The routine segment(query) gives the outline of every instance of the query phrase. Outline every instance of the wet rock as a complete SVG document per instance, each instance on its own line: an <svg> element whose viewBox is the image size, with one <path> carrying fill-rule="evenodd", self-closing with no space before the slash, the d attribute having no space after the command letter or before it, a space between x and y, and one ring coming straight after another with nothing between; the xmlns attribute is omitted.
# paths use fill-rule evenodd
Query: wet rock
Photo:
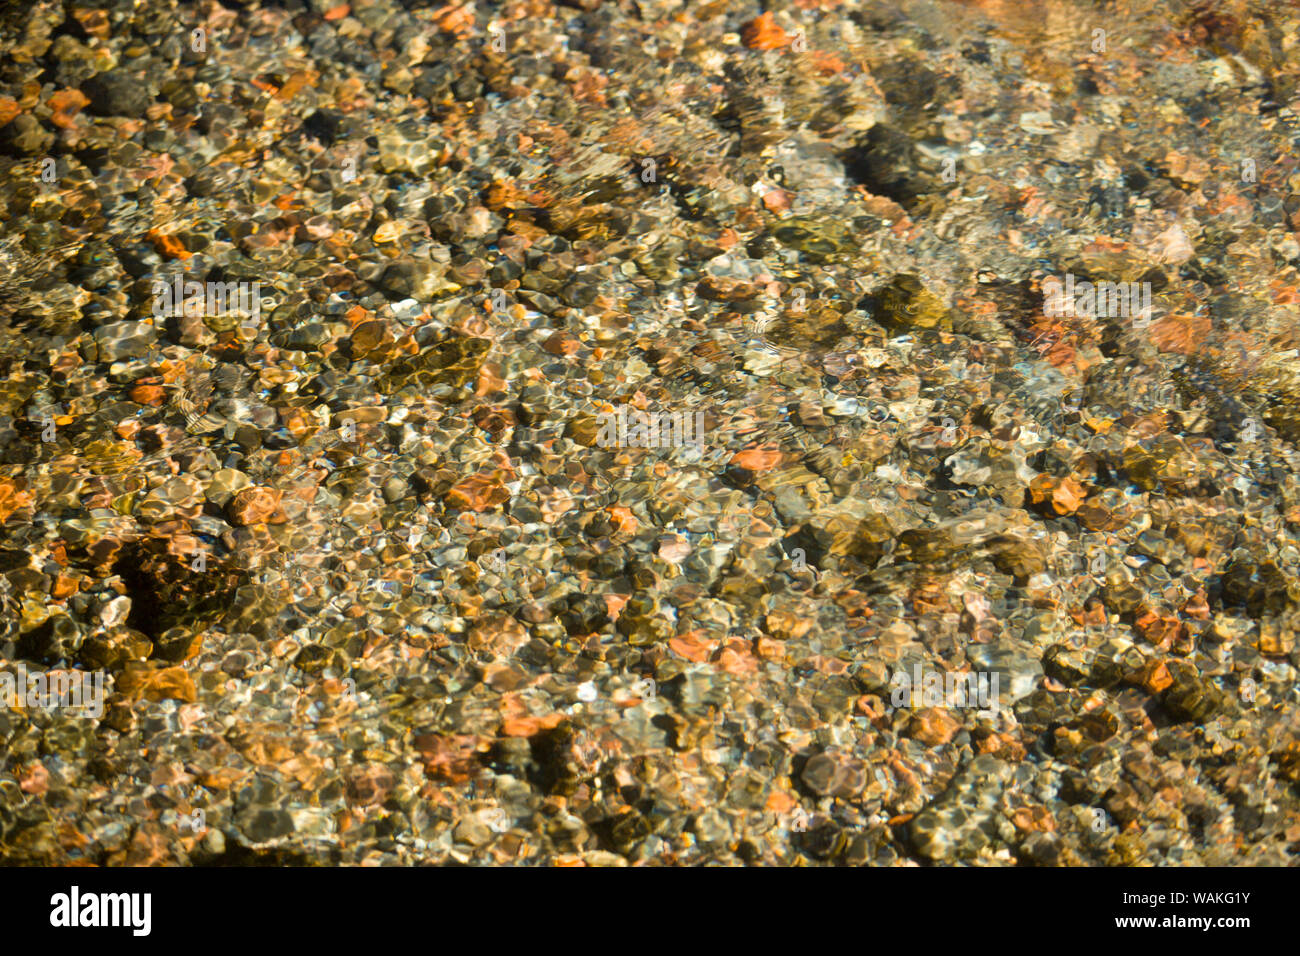
<svg viewBox="0 0 1300 956"><path fill-rule="evenodd" d="M950 329L952 325L950 311L934 293L927 289L921 279L914 275L902 274L894 277L891 281L868 298L866 308L873 319L893 332L905 332L917 329Z"/></svg>
<svg viewBox="0 0 1300 956"><path fill-rule="evenodd" d="M830 219L793 217L785 220L779 225L772 229L772 236L782 245L819 258L830 258L851 249L851 235L843 224Z"/></svg>
<svg viewBox="0 0 1300 956"><path fill-rule="evenodd" d="M46 154L54 141L54 135L45 129L35 117L28 114L21 114L0 129L0 150L11 156L40 156Z"/></svg>
<svg viewBox="0 0 1300 956"><path fill-rule="evenodd" d="M925 163L912 138L903 130L883 124L876 124L856 146L844 154L842 158L849 177L867 188L871 193L894 200L905 207L909 207L926 194L937 191L941 185L940 180L924 171Z"/></svg>
<svg viewBox="0 0 1300 956"><path fill-rule="evenodd" d="M115 684L115 691L129 699L142 697L153 702L170 699L191 702L197 700L197 690L189 673L180 667L157 667L131 663L119 675Z"/></svg>
<svg viewBox="0 0 1300 956"><path fill-rule="evenodd" d="M944 708L925 708L918 711L911 717L907 730L907 734L929 747L940 747L952 740L961 727L961 722Z"/></svg>
<svg viewBox="0 0 1300 956"><path fill-rule="evenodd" d="M994 757L986 755L976 758L954 778L944 796L916 814L908 824L908 834L919 853L928 859L938 862L972 857L989 844L1009 838L1012 827L999 811L999 798L1013 774L1010 766Z"/></svg>
<svg viewBox="0 0 1300 956"><path fill-rule="evenodd" d="M120 116L134 118L142 118L153 99L144 81L122 70L114 70L93 76L82 84L81 91L89 100L89 110L97 115L107 117Z"/></svg>
<svg viewBox="0 0 1300 956"><path fill-rule="evenodd" d="M253 525L271 520L279 510L282 494L279 490L263 487L249 487L235 493L227 506L227 513L232 524L239 526Z"/></svg>
<svg viewBox="0 0 1300 956"><path fill-rule="evenodd" d="M863 791L867 781L867 765L860 759L836 754L822 753L810 758L802 771L801 780L812 792L822 796L834 796L848 799Z"/></svg>
<svg viewBox="0 0 1300 956"><path fill-rule="evenodd" d="M1162 704L1176 720L1202 722L1221 711L1226 706L1226 695L1211 682L1202 678L1192 664L1176 661L1169 664L1170 682L1161 699Z"/></svg>
<svg viewBox="0 0 1300 956"><path fill-rule="evenodd" d="M109 363L142 356L153 346L157 339L157 332L151 324L143 321L122 321L102 326L94 332L92 348L96 361Z"/></svg>
<svg viewBox="0 0 1300 956"><path fill-rule="evenodd" d="M294 832L294 822L291 814L281 809L261 807L249 807L235 816L234 824L241 842L257 847L273 845L282 841Z"/></svg>
<svg viewBox="0 0 1300 956"><path fill-rule="evenodd" d="M442 272L431 260L412 257L405 257L389 264L377 281L378 287L394 301L411 298L428 299L437 291Z"/></svg>

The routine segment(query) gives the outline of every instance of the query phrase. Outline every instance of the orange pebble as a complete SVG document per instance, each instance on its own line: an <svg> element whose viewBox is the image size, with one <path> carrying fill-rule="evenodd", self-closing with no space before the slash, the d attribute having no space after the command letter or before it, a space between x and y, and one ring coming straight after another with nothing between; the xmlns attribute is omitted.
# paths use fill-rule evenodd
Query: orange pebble
<svg viewBox="0 0 1300 956"><path fill-rule="evenodd" d="M768 50L779 49L789 44L790 37L775 21L772 12L767 12L741 26L741 40L749 49Z"/></svg>
<svg viewBox="0 0 1300 956"><path fill-rule="evenodd" d="M166 392L164 388L158 385L146 384L133 386L130 393L131 400L140 404L155 407L162 405L166 399Z"/></svg>

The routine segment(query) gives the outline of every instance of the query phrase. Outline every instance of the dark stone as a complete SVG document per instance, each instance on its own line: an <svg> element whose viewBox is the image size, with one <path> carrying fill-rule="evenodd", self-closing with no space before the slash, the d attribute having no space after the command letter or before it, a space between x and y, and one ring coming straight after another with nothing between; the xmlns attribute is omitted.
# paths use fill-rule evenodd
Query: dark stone
<svg viewBox="0 0 1300 956"><path fill-rule="evenodd" d="M17 157L37 155L45 153L55 138L30 114L21 114L0 129L0 149L7 155Z"/></svg>
<svg viewBox="0 0 1300 956"><path fill-rule="evenodd" d="M236 822L240 831L250 842L255 844L268 842L275 839L284 837L294 832L294 824L291 816L287 811L267 808L250 808L239 815Z"/></svg>
<svg viewBox="0 0 1300 956"><path fill-rule="evenodd" d="M335 110L322 109L315 112L303 122L303 132L308 136L318 141L326 147L332 146L340 131L343 115Z"/></svg>
<svg viewBox="0 0 1300 956"><path fill-rule="evenodd" d="M849 176L874 194L891 198L906 208L923 195L938 190L939 184L933 177L919 172L920 156L910 137L905 132L882 125L874 126L864 139L841 157Z"/></svg>
<svg viewBox="0 0 1300 956"><path fill-rule="evenodd" d="M90 78L82 84L81 91L89 100L88 111L101 116L123 116L133 118L143 118L153 99L145 83L121 70L113 70Z"/></svg>

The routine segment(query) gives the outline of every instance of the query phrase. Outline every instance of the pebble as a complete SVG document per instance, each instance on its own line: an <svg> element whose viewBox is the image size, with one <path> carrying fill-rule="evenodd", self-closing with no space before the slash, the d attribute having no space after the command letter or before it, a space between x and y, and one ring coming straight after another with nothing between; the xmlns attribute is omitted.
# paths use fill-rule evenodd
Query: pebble
<svg viewBox="0 0 1300 956"><path fill-rule="evenodd" d="M1 39L0 150L14 167L0 198L8 379L0 384L3 664L105 672L110 699L98 719L52 708L31 720L0 720L0 785L24 825L9 862L26 865L258 864L793 865L1285 865L1298 826L1295 693L1300 497L1291 445L1300 431L1300 369L1290 339L1299 291L1286 182L1246 189L1235 156L1289 156L1293 145L1251 89L1294 90L1295 64L1252 52L1255 87L1235 86L1218 47L1258 51L1249 16L1178 25L1170 58L1215 65L1174 84L1140 43L1126 49L1125 136L1111 143L1116 95L1101 75L1090 86L1017 4L980 5L1012 73L988 60L960 24L935 34L906 2L866 31L853 18L641 4L642 12L581 0L582 43L556 43L579 22L571 2L512 19L506 56L487 50L469 7L311 1L300 15L273 4L206 21L208 50L188 50L198 13L140 0L129 15L56 7ZM998 676L998 707L893 706L889 676L913 669ZM1150 322L1093 308L1052 316L1044 290L1065 278L1149 282L1158 303ZM176 279L258 285L258 311L154 315L152 284ZM701 441L601 442L603 417L702 415ZM1121 5L1111 12L1125 36L1171 33L1159 14ZM1269 8L1271 33L1296 35L1296 12ZM203 839L177 825L192 804L207 814ZM1101 837L1088 825L1094 808L1128 829ZM1236 808L1215 827L1188 824L1204 808Z"/></svg>

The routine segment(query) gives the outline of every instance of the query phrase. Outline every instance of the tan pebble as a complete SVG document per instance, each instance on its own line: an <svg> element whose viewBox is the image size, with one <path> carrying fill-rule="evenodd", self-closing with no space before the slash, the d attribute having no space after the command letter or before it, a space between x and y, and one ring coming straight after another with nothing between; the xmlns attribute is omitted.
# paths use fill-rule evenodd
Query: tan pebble
<svg viewBox="0 0 1300 956"><path fill-rule="evenodd" d="M232 523L239 526L244 526L267 522L275 513L279 507L281 499L281 491L260 486L255 486L238 492L231 500L227 508L227 513Z"/></svg>

